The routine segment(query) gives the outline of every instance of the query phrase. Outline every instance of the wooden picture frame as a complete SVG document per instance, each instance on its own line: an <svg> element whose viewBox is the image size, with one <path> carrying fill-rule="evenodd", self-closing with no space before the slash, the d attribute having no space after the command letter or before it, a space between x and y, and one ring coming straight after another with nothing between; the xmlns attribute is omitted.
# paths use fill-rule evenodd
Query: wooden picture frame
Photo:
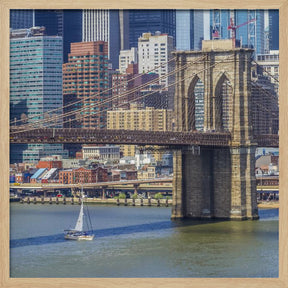
<svg viewBox="0 0 288 288"><path fill-rule="evenodd" d="M272 1L264 0L244 0L240 1L236 0L199 1L195 0L160 0L156 1L148 0L144 1L112 0L103 1L97 0L52 0L48 1L38 0L0 0L0 62L1 68L0 72L1 90L0 120L1 125L0 132L0 165L1 169L0 186L0 220L1 226L0 243L0 287L38 287L114 287L206 287L262 287L288 287L288 231L287 226L288 212L288 182L287 172L288 160L287 138L288 108L288 96L286 96L288 89L288 40L287 36L288 0L276 0ZM9 195L6 191L9 191L9 66L9 9L52 9L86 9L90 8L119 9L195 9L279 9L280 29L280 141L279 149L280 157L280 199L279 260L279 278L226 278L150 278L72 278L9 278L9 271Z"/></svg>

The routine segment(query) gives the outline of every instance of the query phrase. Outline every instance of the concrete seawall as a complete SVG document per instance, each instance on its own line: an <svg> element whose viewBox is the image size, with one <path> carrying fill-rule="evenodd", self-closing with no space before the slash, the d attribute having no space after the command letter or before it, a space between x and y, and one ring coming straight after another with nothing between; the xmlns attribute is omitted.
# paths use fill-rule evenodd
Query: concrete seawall
<svg viewBox="0 0 288 288"><path fill-rule="evenodd" d="M129 206L149 206L168 207L172 206L172 199L159 199L161 200L153 199L115 199L109 198L105 199L97 198L86 198L85 201L86 204L97 205L106 205ZM10 199L10 202L19 202L23 204L45 204L76 205L80 204L79 198L67 197L63 198L51 197L26 197L24 198ZM279 208L279 201L258 201L258 208L267 209L272 209Z"/></svg>
<svg viewBox="0 0 288 288"><path fill-rule="evenodd" d="M86 198L85 201L86 204L97 205L101 205L136 206L150 206L167 207L172 205L172 199L159 199L161 200L153 199L116 199L108 198L110 199L92 198ZM76 205L80 204L79 198L67 197L62 198L52 197L26 197L21 199L20 198L20 203L25 204L41 204Z"/></svg>

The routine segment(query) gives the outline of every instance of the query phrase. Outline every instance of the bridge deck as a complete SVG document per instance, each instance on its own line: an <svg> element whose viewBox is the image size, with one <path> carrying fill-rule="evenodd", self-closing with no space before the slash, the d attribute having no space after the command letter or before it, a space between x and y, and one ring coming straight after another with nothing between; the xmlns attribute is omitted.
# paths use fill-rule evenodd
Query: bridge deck
<svg viewBox="0 0 288 288"><path fill-rule="evenodd" d="M155 131L119 130L104 130L76 128L44 128L27 131L22 131L19 129L11 128L10 133L10 143L14 144L29 143L68 143L91 144L113 144L148 145L171 146L183 146L192 145L222 147L226 147L231 146L231 137L230 133L209 132L201 132L197 131L193 132L177 132L167 131L163 132ZM278 135L263 135L255 137L255 142L261 147L278 147L279 143Z"/></svg>

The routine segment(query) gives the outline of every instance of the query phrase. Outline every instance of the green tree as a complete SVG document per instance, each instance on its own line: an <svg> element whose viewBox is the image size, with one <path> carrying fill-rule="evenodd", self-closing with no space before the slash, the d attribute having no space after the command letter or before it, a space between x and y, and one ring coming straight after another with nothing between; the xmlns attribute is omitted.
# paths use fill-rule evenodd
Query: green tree
<svg viewBox="0 0 288 288"><path fill-rule="evenodd" d="M158 199L162 199L163 197L164 196L160 193L156 193L154 196L154 198L158 200Z"/></svg>
<svg viewBox="0 0 288 288"><path fill-rule="evenodd" d="M126 199L126 194L124 193L120 193L119 195L119 199Z"/></svg>

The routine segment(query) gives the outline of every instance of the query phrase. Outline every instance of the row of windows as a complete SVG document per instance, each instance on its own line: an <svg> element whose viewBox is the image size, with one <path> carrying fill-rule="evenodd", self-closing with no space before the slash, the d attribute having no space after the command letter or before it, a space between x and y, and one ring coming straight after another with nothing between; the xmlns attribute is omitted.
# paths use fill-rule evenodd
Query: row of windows
<svg viewBox="0 0 288 288"><path fill-rule="evenodd" d="M71 56L70 54L69 59L87 58L100 58L100 59L104 58L108 58L108 55L89 55L75 56Z"/></svg>
<svg viewBox="0 0 288 288"><path fill-rule="evenodd" d="M58 42L62 43L62 37L57 39L56 37L53 37L53 39L49 38L45 38L48 36L42 36L38 37L28 38L24 40L22 38L21 40L11 39L11 43L18 43L16 44L25 43L30 43L47 42Z"/></svg>
<svg viewBox="0 0 288 288"><path fill-rule="evenodd" d="M108 66L108 65L105 61L104 63L99 61L95 62L93 62L85 63L78 60L72 63L71 62L66 65L66 66L71 68L72 67L83 67L81 66L87 67L91 67L104 66ZM76 63L81 63L79 64L74 64Z"/></svg>
<svg viewBox="0 0 288 288"><path fill-rule="evenodd" d="M11 47L10 52L11 55L16 54L17 54L17 56L30 55L40 55L44 54L45 55L49 55L62 56L61 51L59 48L55 49L40 48L38 49L27 49L29 48L23 49L26 47ZM37 53L38 51L38 54L34 54Z"/></svg>

